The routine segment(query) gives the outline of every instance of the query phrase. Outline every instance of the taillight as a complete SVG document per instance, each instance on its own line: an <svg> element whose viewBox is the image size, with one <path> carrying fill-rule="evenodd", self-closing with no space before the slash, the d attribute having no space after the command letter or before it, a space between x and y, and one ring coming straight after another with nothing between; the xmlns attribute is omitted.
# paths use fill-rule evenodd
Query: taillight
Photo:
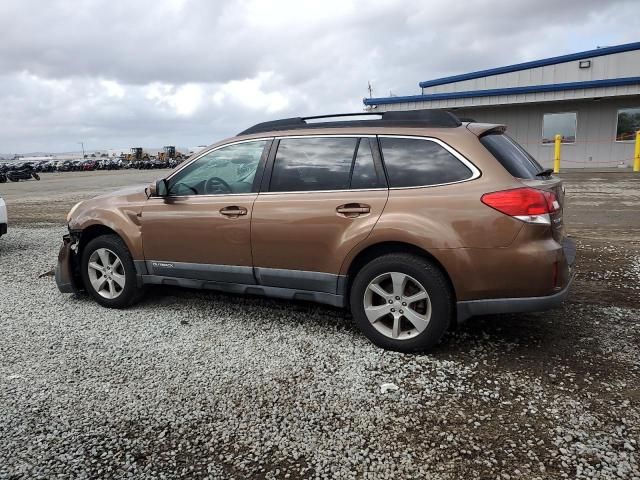
<svg viewBox="0 0 640 480"><path fill-rule="evenodd" d="M559 203L555 194L551 192L526 187L483 194L481 201L485 204L505 214L529 223L550 225L550 215L559 209Z"/></svg>

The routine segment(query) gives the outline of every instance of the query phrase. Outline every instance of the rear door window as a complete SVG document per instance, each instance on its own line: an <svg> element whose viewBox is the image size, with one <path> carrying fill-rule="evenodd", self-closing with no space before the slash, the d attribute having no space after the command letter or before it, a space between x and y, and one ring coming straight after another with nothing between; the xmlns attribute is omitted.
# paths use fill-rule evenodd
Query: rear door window
<svg viewBox="0 0 640 480"><path fill-rule="evenodd" d="M395 188L403 187L426 186L451 183L465 180L473 177L473 172L449 151L436 142L426 139L391 137L380 137L383 160L387 173L390 187Z"/></svg>
<svg viewBox="0 0 640 480"><path fill-rule="evenodd" d="M536 175L544 170L538 162L521 146L517 142L507 135L497 133L481 136L480 141L508 172L515 177L525 179L535 179Z"/></svg>
<svg viewBox="0 0 640 480"><path fill-rule="evenodd" d="M316 137L318 138L284 138L280 140L274 162L269 191L276 192L312 191L333 190L345 190L349 188L351 170L358 138Z"/></svg>

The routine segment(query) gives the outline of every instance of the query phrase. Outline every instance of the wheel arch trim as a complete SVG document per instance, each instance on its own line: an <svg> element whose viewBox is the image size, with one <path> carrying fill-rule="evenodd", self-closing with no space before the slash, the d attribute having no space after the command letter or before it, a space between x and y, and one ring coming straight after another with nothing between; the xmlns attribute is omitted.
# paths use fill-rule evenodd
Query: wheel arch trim
<svg viewBox="0 0 640 480"><path fill-rule="evenodd" d="M351 251L347 259L345 259L342 265L340 274L345 276L348 280L341 285L344 290L343 294L348 295L354 278L358 271L369 261L381 255L392 253L407 253L420 256L432 262L444 275L451 289L454 300L457 298L456 287L443 261L442 257L432 251L423 248L413 243L403 241L383 240L382 240L361 245L359 249Z"/></svg>
<svg viewBox="0 0 640 480"><path fill-rule="evenodd" d="M134 261L139 258L142 258L138 254L141 247L137 248L128 234L127 234L113 222L103 222L96 220L92 220L79 227L69 229L72 234L77 234L80 238L80 246L78 251L81 252L84 247L90 240L99 236L113 234L118 236L125 244Z"/></svg>

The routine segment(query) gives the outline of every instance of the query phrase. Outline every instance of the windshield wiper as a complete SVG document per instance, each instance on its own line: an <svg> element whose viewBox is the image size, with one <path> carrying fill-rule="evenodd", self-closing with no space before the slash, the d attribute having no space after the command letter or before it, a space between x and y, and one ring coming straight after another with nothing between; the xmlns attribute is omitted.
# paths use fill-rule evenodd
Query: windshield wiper
<svg viewBox="0 0 640 480"><path fill-rule="evenodd" d="M547 168L549 169L545 169L537 173L536 172L536 176L549 176L555 171L551 168Z"/></svg>

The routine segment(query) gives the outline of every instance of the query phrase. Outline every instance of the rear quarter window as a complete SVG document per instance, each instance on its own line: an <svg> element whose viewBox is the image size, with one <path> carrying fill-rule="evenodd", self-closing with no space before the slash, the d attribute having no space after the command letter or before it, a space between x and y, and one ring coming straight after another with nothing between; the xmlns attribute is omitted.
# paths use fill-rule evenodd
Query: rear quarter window
<svg viewBox="0 0 640 480"><path fill-rule="evenodd" d="M537 161L521 146L509 136L502 134L488 134L480 138L480 141L507 171L514 177L525 179L534 179L543 169Z"/></svg>
<svg viewBox="0 0 640 480"><path fill-rule="evenodd" d="M389 186L394 188L437 185L463 181L472 177L473 173L470 169L450 152L438 143L427 139L407 138L380 137L380 141L383 158L389 181Z"/></svg>

